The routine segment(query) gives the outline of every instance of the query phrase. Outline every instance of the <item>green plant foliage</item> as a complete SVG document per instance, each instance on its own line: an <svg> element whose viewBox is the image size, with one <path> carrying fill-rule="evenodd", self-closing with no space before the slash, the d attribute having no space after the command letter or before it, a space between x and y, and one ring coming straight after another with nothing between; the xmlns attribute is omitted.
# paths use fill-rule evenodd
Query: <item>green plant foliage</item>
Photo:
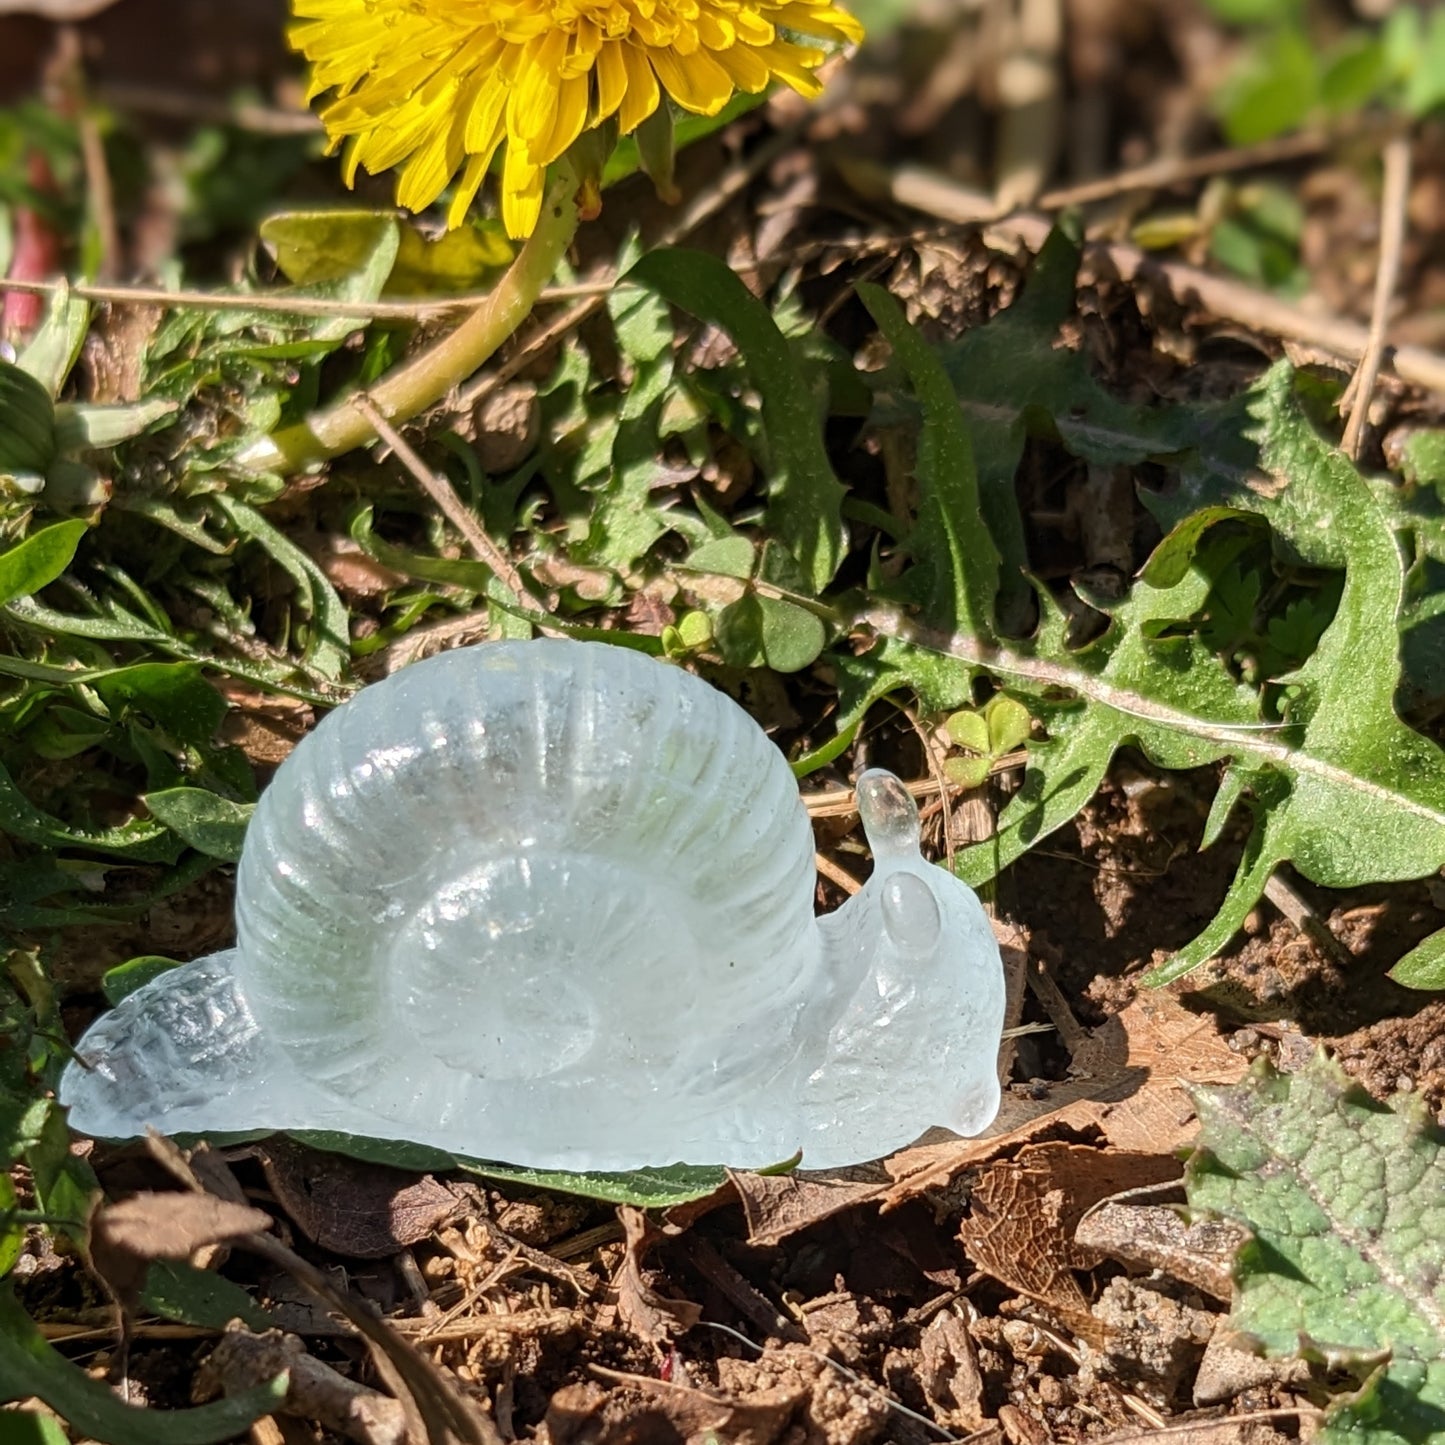
<svg viewBox="0 0 1445 1445"><path fill-rule="evenodd" d="M858 293L902 364L923 412L915 475L922 502L906 544L914 563L908 573L908 595L935 624L966 631L981 640L992 639L994 607L1000 584L1000 553L984 521L972 437L964 423L949 378L941 362L908 325L897 302L878 286L862 285Z"/></svg>
<svg viewBox="0 0 1445 1445"><path fill-rule="evenodd" d="M1287 295L1301 294L1308 286L1308 275L1300 262L1299 248L1304 226L1304 210L1293 192L1281 186L1255 184L1234 189L1223 212L1209 228L1209 248L1212 259L1253 283Z"/></svg>
<svg viewBox="0 0 1445 1445"><path fill-rule="evenodd" d="M628 279L655 292L667 301L726 332L736 344L759 397L769 468L769 502L765 521L769 534L789 550L808 584L819 592L831 581L841 561L846 540L841 511L844 488L834 474L823 445L818 405L804 374L772 316L723 262L702 253L673 250L650 253L628 273Z"/></svg>
<svg viewBox="0 0 1445 1445"><path fill-rule="evenodd" d="M237 804L202 788L176 787L143 795L143 801L153 816L197 851L225 862L239 862L245 833L253 810L252 804Z"/></svg>
<svg viewBox="0 0 1445 1445"><path fill-rule="evenodd" d="M219 1402L183 1410L163 1412L125 1404L104 1384L58 1354L42 1337L20 1307L8 1286L0 1286L0 1401L38 1398L62 1415L76 1430L110 1445L216 1445L244 1432L257 1419L271 1412L285 1398L287 1377L283 1374L269 1384L248 1390Z"/></svg>
<svg viewBox="0 0 1445 1445"><path fill-rule="evenodd" d="M1119 746L1134 745L1166 769L1228 764L1204 842L1219 838L1236 804L1246 803L1256 820L1236 880L1210 927L1149 979L1156 984L1181 976L1224 946L1257 901L1272 871L1285 860L1325 887L1425 876L1445 863L1445 755L1394 712L1401 676L1398 628L1404 576L1395 534L1406 525L1315 429L1288 366L1276 367L1246 395L1228 404L1187 408L1128 408L1114 401L1089 376L1082 357L1054 345L1054 331L1071 303L1074 247L1062 230L1051 238L1019 303L941 354L973 437L979 510L968 493L941 494L936 440L919 447L920 514L956 519L927 529L920 579L906 570L897 593L921 606L916 617L874 602L858 620L887 640L864 658L839 662L844 725L883 690L907 684L931 707L958 707L979 673L1007 686L1043 724L1045 736L1031 743L1024 785L1003 810L995 837L958 854L957 869L972 883L988 879L1069 819L1093 796ZM1167 459L1180 479L1164 496L1143 495L1170 531L1124 599L1083 598L1108 620L1103 632L1079 647L1055 598L1030 580L1013 477L1029 435L1053 436L1078 458L1096 466ZM958 426L947 396L921 384L917 351L898 343L900 317L884 327L907 362L927 439ZM948 484L967 478L966 455L955 442ZM1253 515L1270 523L1269 543L1247 524ZM987 602L997 580L993 629Z"/></svg>
<svg viewBox="0 0 1445 1445"><path fill-rule="evenodd" d="M1334 15L1325 5L1298 0L1210 0L1211 7L1224 21L1245 27L1248 38L1242 56L1216 92L1213 103L1231 144L1248 144L1277 136L1317 120L1357 113L1366 106L1380 103L1416 120L1445 103L1445 10L1407 3L1392 7L1380 27L1338 30Z"/></svg>
<svg viewBox="0 0 1445 1445"><path fill-rule="evenodd" d="M1358 1389L1335 1395L1317 1440L1383 1445L1438 1439L1445 1431L1445 1165L1441 1135L1418 1096L1407 1096L1384 1108L1348 1079L1336 1063L1321 1055L1295 1075L1278 1074L1262 1060L1239 1086L1195 1090L1201 1131L1185 1180L1190 1205L1238 1221L1252 1234L1235 1261L1232 1326L1271 1356L1301 1354L1358 1377Z"/></svg>
<svg viewBox="0 0 1445 1445"><path fill-rule="evenodd" d="M823 650L826 640L824 624L816 615L788 601L749 593L722 609L713 625L714 638L725 661L738 667L768 667L779 673L797 672L813 663Z"/></svg>
<svg viewBox="0 0 1445 1445"><path fill-rule="evenodd" d="M673 335L665 304L641 288L619 287L608 296L608 307L618 345L632 372L628 389L608 426L595 439L596 454L607 453L605 474L590 481L584 474L577 481L593 493L594 502L586 531L571 550L576 562L617 570L632 568L670 527L653 501L652 492L661 468L659 457L665 425L664 409L674 382L672 355Z"/></svg>
<svg viewBox="0 0 1445 1445"><path fill-rule="evenodd" d="M1397 982L1412 988L1436 990L1445 990L1445 929L1432 934L1403 956L1390 971L1390 976Z"/></svg>
<svg viewBox="0 0 1445 1445"><path fill-rule="evenodd" d="M1027 564L1023 524L1015 497L1015 477L1030 437L1058 438L1073 454L1098 466L1133 465L1198 444L1198 425L1185 412L1121 404L1093 377L1087 359L1078 351L1055 345L1059 328L1073 310L1075 276L1079 258L1077 222L1069 219L1054 230L1038 256L1022 296L988 325L972 329L939 352L971 433L982 515L1001 560L997 623L1002 634L1018 635L1026 630L1033 607L1033 589L1025 575ZM964 554L965 566L978 563L977 541Z"/></svg>
<svg viewBox="0 0 1445 1445"><path fill-rule="evenodd" d="M0 604L8 603L18 598L30 596L47 586L63 573L70 563L87 526L83 521L71 520L52 524L33 533L24 540L0 555Z"/></svg>
<svg viewBox="0 0 1445 1445"><path fill-rule="evenodd" d="M44 1445L71 1445L64 1429L55 1417L32 1410L24 1409L7 1413L5 1417L7 1445Z"/></svg>
<svg viewBox="0 0 1445 1445"><path fill-rule="evenodd" d="M682 1164L672 1166L614 1173L531 1170L492 1161L479 1161L456 1157L435 1149L399 1141L374 1140L335 1132L297 1131L291 1136L308 1146L398 1168L422 1170L458 1169L486 1179L579 1195L608 1202L661 1208L705 1197L725 1185L728 1176L723 1168Z"/></svg>
<svg viewBox="0 0 1445 1445"><path fill-rule="evenodd" d="M276 1322L268 1311L260 1307L244 1289L212 1272L178 1261L155 1261L149 1265L139 1298L140 1308L165 1318L222 1332L231 1320L240 1319L251 1329L261 1331L274 1327Z"/></svg>
<svg viewBox="0 0 1445 1445"><path fill-rule="evenodd" d="M181 961L158 955L143 955L131 959L109 970L101 978L101 988L108 1002L114 1007L130 994L162 974L182 965Z"/></svg>
<svg viewBox="0 0 1445 1445"><path fill-rule="evenodd" d="M1027 709L1015 699L1004 693L997 693L980 710L966 709L955 712L945 720L945 729L951 741L971 755L944 759L943 768L947 778L967 788L978 788L987 779L994 763L1026 742L1031 732L1032 719Z"/></svg>

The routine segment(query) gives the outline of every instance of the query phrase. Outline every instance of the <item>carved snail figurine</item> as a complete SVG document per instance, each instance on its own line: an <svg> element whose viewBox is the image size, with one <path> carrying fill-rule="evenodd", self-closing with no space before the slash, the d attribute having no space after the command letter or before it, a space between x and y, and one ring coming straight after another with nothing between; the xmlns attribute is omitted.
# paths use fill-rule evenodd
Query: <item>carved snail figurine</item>
<svg viewBox="0 0 1445 1445"><path fill-rule="evenodd" d="M879 770L861 776L857 800L876 865L867 886L831 915L815 918L812 829L785 759L742 708L691 674L613 645L545 640L483 644L422 661L367 689L325 718L284 763L253 814L238 872L236 947L170 971L137 990L87 1032L60 1088L76 1129L104 1137L270 1130L333 1130L540 1168L621 1170L683 1161L761 1167L803 1151L806 1166L827 1168L883 1156L936 1124L976 1134L994 1119L1004 987L999 953L983 910L969 887L920 856L917 808L898 779Z"/></svg>

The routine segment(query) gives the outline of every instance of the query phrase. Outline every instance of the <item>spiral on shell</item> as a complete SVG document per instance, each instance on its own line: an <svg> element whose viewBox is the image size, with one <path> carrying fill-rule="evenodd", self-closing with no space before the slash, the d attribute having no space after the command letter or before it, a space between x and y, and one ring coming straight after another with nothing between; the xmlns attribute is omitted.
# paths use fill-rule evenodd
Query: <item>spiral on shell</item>
<svg viewBox="0 0 1445 1445"><path fill-rule="evenodd" d="M288 757L255 810L237 876L237 948L182 967L144 987L91 1029L61 1086L76 1128L112 1137L152 1125L184 1133L316 1128L435 1145L459 1154L547 1168L621 1169L681 1161L763 1165L796 1152L820 1168L880 1155L937 1123L974 1133L994 1116L1003 991L997 948L978 902L963 884L921 858L914 802L891 774L865 773L858 798L876 861L869 885L831 916L814 917L812 831L784 758L741 707L691 674L619 647L547 639L463 648L414 665L337 708Z"/></svg>

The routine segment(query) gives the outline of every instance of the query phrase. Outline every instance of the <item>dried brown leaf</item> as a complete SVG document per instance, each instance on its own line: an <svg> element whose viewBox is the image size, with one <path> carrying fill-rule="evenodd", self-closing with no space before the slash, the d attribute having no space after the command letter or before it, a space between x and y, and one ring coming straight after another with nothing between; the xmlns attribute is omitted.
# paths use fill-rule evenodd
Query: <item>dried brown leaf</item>
<svg viewBox="0 0 1445 1445"><path fill-rule="evenodd" d="M543 1426L548 1445L675 1445L679 1441L726 1440L731 1445L771 1445L783 1432L808 1393L733 1399L679 1384L611 1370L596 1369L596 1374L620 1387L609 1391L591 1383L567 1386L554 1395Z"/></svg>
<svg viewBox="0 0 1445 1445"><path fill-rule="evenodd" d="M975 1265L1007 1286L1048 1306L1067 1326L1082 1338L1094 1339L1100 1333L1074 1271L1093 1267L1099 1257L1075 1244L1075 1230L1082 1215L1099 1200L1127 1189L1179 1176L1181 1166L1173 1157L1108 1150L1059 1142L1024 1147L1014 1159L994 1161L982 1171L971 1189L969 1214L961 1221L959 1239Z"/></svg>
<svg viewBox="0 0 1445 1445"><path fill-rule="evenodd" d="M750 1245L773 1246L797 1232L852 1207L878 1198L886 1182L875 1178L828 1177L812 1175L763 1175L729 1170L729 1177L744 1210Z"/></svg>
<svg viewBox="0 0 1445 1445"><path fill-rule="evenodd" d="M273 1221L264 1211L203 1194L143 1192L121 1202L100 1207L92 1217L89 1249L92 1266L125 1308L132 1308L151 1264L158 1260L181 1261L205 1247L269 1230Z"/></svg>
<svg viewBox="0 0 1445 1445"><path fill-rule="evenodd" d="M686 1332L700 1319L703 1310L694 1303L661 1295L649 1283L643 1270L643 1261L648 1249L664 1236L649 1221L643 1210L623 1204L617 1209L624 1231L624 1256L612 1283L620 1319L627 1328L644 1340L659 1345L675 1334Z"/></svg>
<svg viewBox="0 0 1445 1445"><path fill-rule="evenodd" d="M256 1148L269 1185L284 1209L305 1236L329 1251L356 1258L385 1258L429 1237L442 1222L458 1211L458 1198L435 1178L312 1149L282 1138L272 1138Z"/></svg>

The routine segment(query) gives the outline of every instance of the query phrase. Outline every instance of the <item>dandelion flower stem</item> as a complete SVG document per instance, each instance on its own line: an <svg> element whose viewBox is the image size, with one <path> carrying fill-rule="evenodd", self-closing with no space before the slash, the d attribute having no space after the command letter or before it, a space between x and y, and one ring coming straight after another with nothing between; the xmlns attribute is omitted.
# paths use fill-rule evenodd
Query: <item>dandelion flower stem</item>
<svg viewBox="0 0 1445 1445"><path fill-rule="evenodd" d="M478 370L527 318L544 286L550 281L577 228L576 179L568 165L558 165L550 182L536 227L489 297L452 331L424 351L400 364L366 390L372 405L393 424L400 425L442 400L449 392ZM242 454L239 460L252 470L293 473L376 440L376 431L366 417L345 398L278 432Z"/></svg>

